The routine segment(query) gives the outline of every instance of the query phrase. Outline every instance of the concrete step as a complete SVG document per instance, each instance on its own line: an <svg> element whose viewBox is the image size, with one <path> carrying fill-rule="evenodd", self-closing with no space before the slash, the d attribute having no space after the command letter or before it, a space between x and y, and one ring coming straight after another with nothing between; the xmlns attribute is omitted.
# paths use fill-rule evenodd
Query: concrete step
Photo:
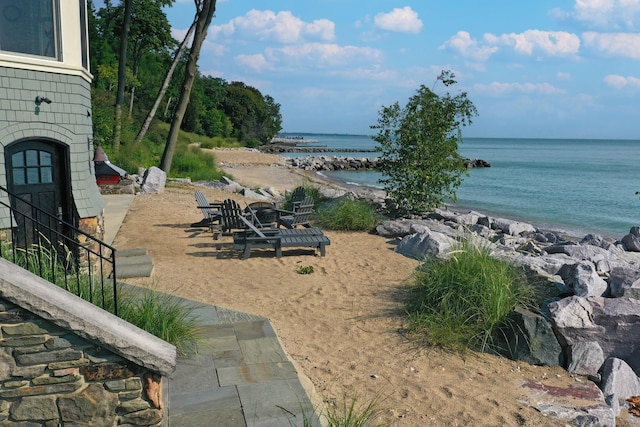
<svg viewBox="0 0 640 427"><path fill-rule="evenodd" d="M138 248L134 249L116 250L116 278L120 279L138 277L150 277L154 269L152 257L148 253L147 249L143 248Z"/></svg>

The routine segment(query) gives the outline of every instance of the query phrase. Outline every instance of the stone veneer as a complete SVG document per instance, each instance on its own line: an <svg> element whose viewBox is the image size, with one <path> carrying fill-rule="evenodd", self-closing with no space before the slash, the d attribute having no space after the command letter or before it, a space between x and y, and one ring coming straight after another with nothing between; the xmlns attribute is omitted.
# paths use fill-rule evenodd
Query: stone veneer
<svg viewBox="0 0 640 427"><path fill-rule="evenodd" d="M175 367L176 357L175 347L0 258L0 426L56 426L60 425L113 426L157 426L166 424L161 396L149 392L149 384L153 390Z"/></svg>

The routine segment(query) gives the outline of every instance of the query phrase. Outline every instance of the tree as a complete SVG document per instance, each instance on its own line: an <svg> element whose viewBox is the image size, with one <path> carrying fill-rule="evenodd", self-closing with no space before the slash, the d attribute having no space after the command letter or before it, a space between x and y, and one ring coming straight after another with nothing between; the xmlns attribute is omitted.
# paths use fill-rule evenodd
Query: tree
<svg viewBox="0 0 640 427"><path fill-rule="evenodd" d="M192 44L188 57L179 100L174 112L167 140L161 161L160 168L168 174L170 170L179 132L183 117L189 103L190 93L193 83L197 76L197 63L202 45L206 37L207 31L215 11L216 0L194 0L196 5L196 26Z"/></svg>
<svg viewBox="0 0 640 427"><path fill-rule="evenodd" d="M116 153L119 149L121 136L122 116L122 106L124 99L124 94L126 79L126 63L128 43L128 35L131 19L131 8L132 0L124 0L123 25L120 40L118 78L118 84L115 108L115 125L113 137L113 148Z"/></svg>
<svg viewBox="0 0 640 427"><path fill-rule="evenodd" d="M140 142L144 137L151 124L151 123L170 84L175 70L186 47L188 41L194 31L197 17L196 17L190 27L185 37L179 46L175 54L171 65L165 77L151 109L147 115L135 139L136 142Z"/></svg>
<svg viewBox="0 0 640 427"><path fill-rule="evenodd" d="M384 178L380 180L388 194L389 198L396 203L397 208L411 212L422 212L442 205L448 199L455 200L456 192L466 171L464 160L458 153L458 144L462 141L461 127L470 125L477 111L465 92L452 96L448 91L440 96L422 84L403 109L397 102L380 110L377 124L370 127L378 132L373 138L379 145L375 149L380 152L381 163L380 170ZM456 83L454 74L449 71L442 71L436 81L448 87Z"/></svg>

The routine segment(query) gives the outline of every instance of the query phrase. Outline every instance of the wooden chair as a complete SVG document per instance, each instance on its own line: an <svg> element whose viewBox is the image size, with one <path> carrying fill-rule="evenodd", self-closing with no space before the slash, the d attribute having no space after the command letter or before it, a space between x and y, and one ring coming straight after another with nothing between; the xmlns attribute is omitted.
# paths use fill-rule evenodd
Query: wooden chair
<svg viewBox="0 0 640 427"><path fill-rule="evenodd" d="M278 210L279 215L277 223L278 225L289 229L293 229L300 225L307 228L311 227L310 220L314 210L314 202L312 196L307 196L298 206L297 208L291 211L282 210Z"/></svg>
<svg viewBox="0 0 640 427"><path fill-rule="evenodd" d="M299 186L294 189L291 195L289 202L292 211L296 211L297 209L304 200L306 196L306 191L304 187L303 186Z"/></svg>
<svg viewBox="0 0 640 427"><path fill-rule="evenodd" d="M202 192L198 190L199 191L195 191L195 197L197 204L197 206L201 211L204 216L202 220L196 223L191 224L191 227L206 227L213 231L215 225L219 222L221 217L221 213L220 209L223 203L220 202L210 203Z"/></svg>

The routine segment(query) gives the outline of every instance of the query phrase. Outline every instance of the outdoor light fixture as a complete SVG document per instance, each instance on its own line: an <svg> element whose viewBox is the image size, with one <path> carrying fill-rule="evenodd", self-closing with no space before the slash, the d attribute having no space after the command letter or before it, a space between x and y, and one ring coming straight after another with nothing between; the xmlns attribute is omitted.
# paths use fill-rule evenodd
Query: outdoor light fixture
<svg viewBox="0 0 640 427"><path fill-rule="evenodd" d="M37 97L36 95L35 102L38 106L39 105L43 102L48 103L46 104L51 104L52 100L46 97L45 97L38 95Z"/></svg>

